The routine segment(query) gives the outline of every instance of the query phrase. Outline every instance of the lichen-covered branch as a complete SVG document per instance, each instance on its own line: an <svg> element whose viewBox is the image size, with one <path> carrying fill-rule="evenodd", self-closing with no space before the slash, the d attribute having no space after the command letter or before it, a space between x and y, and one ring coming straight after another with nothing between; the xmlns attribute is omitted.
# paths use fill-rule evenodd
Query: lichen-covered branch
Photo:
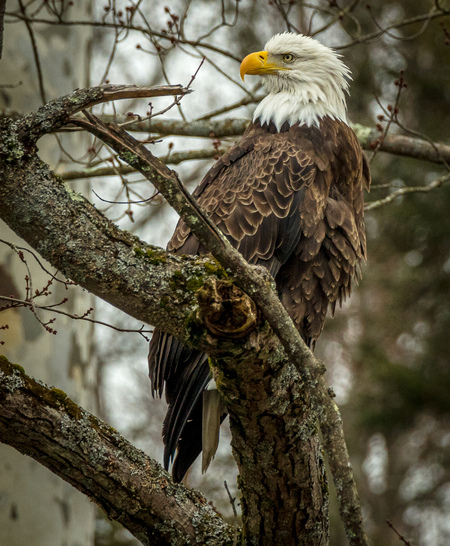
<svg viewBox="0 0 450 546"><path fill-rule="evenodd" d="M87 496L103 509L110 518L119 522L126 528L144 545L203 544L219 545L232 544L233 531L210 506L205 498L198 492L173 483L161 466L132 445L116 431L76 404L61 391L38 383L26 374L20 366L10 364L4 357L0 357L0 441L32 457Z"/></svg>
<svg viewBox="0 0 450 546"><path fill-rule="evenodd" d="M379 150L390 154L417 159L433 163L442 164L450 162L450 145L438 142L432 143L427 140L398 134L387 134L384 138L380 145ZM379 131L375 128L366 127L359 124L350 124L355 132L362 147L367 150L373 150L373 145L379 139L380 135Z"/></svg>
<svg viewBox="0 0 450 546"><path fill-rule="evenodd" d="M182 120L175 120L167 119L161 120L155 119L132 123L126 128L133 132L148 132L163 135L169 135L192 136L210 138L221 138L241 135L245 130L249 122L249 119L231 118L223 120L203 120L187 122ZM388 134L380 145L380 151L396 155L413 158L434 163L442 163L443 159L450 164L450 145L442 143L431 143L423 139L396 134ZM357 136L363 148L371 151L380 134L377 129L356 124L350 124ZM125 121L125 116L101 115L102 121L119 123Z"/></svg>
<svg viewBox="0 0 450 546"><path fill-rule="evenodd" d="M214 120L206 119L190 121L152 118L139 121L130 122L129 116L122 114L113 115L103 114L98 117L105 123L127 123L127 129L132 132L141 132L162 135L184 136L210 138L218 138L237 137L244 132L249 123L249 119L239 118L232 118L221 120ZM383 140L379 147L379 151L395 155L412 158L433 163L442 164L443 160L450 164L450 145L437 142L432 144L426 140L398 134L388 134ZM375 127L369 127L354 123L350 125L355 132L361 145L365 150L372 151L375 142L379 139L380 133ZM0 111L0 119L8 117L10 119L17 120L21 117L20 113L7 110Z"/></svg>
<svg viewBox="0 0 450 546"><path fill-rule="evenodd" d="M136 237L119 229L78 193L73 192L35 156L23 158L18 162L3 161L0 153L0 217L21 237L59 270L86 289L139 320L151 324L155 324L187 342L186 320L195 315L199 306L194 293L209 278L225 277L226 273L211 257L182 257L173 255L145 243Z"/></svg>
<svg viewBox="0 0 450 546"><path fill-rule="evenodd" d="M164 96L186 95L192 91L180 85L167 86L139 87L132 85L103 85L101 86L75 90L71 94L52 100L37 111L19 118L15 127L21 141L26 142L34 142L44 135L58 129L65 124L68 117L97 104L122 99Z"/></svg>
<svg viewBox="0 0 450 546"><path fill-rule="evenodd" d="M334 399L334 395L328 388L323 378L320 378L321 384L316 393L316 399L320 416L320 424L325 448L336 491L340 515L345 527L348 543L353 546L365 546L369 544L364 528L364 524L361 510L354 507L359 507L359 498L348 451L343 432L343 424L339 409Z"/></svg>

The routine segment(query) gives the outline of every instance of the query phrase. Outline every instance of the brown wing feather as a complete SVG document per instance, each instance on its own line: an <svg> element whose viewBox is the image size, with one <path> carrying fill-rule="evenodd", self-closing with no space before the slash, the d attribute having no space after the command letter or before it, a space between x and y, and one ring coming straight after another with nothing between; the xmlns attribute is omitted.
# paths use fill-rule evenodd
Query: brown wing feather
<svg viewBox="0 0 450 546"><path fill-rule="evenodd" d="M301 210L303 235L293 255L280 271L277 282L282 300L306 341L313 346L320 335L329 305L334 313L336 303L340 304L350 294L352 279L357 280L360 262L366 257L366 240L364 226L364 213L363 188L370 188L370 175L365 158L353 131L344 123L325 119L321 125L322 143L311 138L316 154L324 165L317 169L314 184L307 188Z"/></svg>
<svg viewBox="0 0 450 546"><path fill-rule="evenodd" d="M319 128L300 126L286 127L279 133L271 126L262 126L258 123L251 124L241 140L214 165L194 193L199 203L228 238L249 262L266 266L275 277L280 297L306 342L313 347L321 332L329 304L333 310L350 292L352 279L357 277L359 263L366 255L363 208L363 186L369 187L370 177L362 151L353 132L345 123L325 118ZM164 425L165 458L166 468L178 445L178 453L174 468L178 480L201 450L198 433L201 400L199 396L209 378L205 355L184 347L172 337L158 332L152 340L149 359L153 392L161 394L164 382L169 409ZM173 252L192 254L205 252L181 219L167 248ZM196 440L191 445L184 435L194 431Z"/></svg>

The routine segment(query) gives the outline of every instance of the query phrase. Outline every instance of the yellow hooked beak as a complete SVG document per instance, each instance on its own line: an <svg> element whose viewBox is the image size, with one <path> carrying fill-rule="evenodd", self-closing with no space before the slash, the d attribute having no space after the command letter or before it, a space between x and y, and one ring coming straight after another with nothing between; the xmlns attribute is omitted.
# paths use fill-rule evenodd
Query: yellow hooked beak
<svg viewBox="0 0 450 546"><path fill-rule="evenodd" d="M268 56L268 51L261 51L259 52L252 53L245 57L242 62L240 68L240 75L243 81L246 74L251 75L258 75L269 74L281 70L291 70L288 68L271 62L267 62Z"/></svg>

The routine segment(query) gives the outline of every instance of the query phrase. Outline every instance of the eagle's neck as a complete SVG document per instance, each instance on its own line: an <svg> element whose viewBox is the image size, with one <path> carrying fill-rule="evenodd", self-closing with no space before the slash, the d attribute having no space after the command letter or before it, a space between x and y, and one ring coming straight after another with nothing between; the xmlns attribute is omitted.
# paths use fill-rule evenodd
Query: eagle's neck
<svg viewBox="0 0 450 546"><path fill-rule="evenodd" d="M319 127L321 119L326 116L343 121L347 123L344 89L333 82L328 84L318 85L304 82L302 86L297 84L293 89L284 89L269 93L260 103L254 112L253 121L259 120L261 124L273 122L279 132L286 121L291 126L296 123Z"/></svg>

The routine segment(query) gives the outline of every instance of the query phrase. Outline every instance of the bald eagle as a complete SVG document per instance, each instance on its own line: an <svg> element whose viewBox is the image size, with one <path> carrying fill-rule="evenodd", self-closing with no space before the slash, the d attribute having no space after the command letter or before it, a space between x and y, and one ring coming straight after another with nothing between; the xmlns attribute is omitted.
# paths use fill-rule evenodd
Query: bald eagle
<svg viewBox="0 0 450 546"><path fill-rule="evenodd" d="M266 43L265 50L248 55L241 63L240 75L260 75L268 93L255 110L253 119L239 142L220 158L207 174L193 195L233 245L250 263L265 266L275 279L279 296L305 342L313 349L323 327L327 309L332 311L350 294L352 281L360 276L360 264L366 255L363 202L363 190L370 185L369 169L356 136L347 123L345 94L348 88L349 70L335 52L309 37L289 33L277 34ZM165 393L169 408L162 428L165 447L164 462L166 470L175 456L172 470L174 481L180 481L202 450L202 419L216 423L217 433L204 432L203 441L213 445L204 450L204 468L208 465L217 445L218 427L227 412L220 404L209 404L205 416L203 407L211 380L207 355L184 345L169 335L156 329L150 345L149 366L153 395ZM168 246L168 250L180 254L196 255L207 252L181 219ZM212 407L216 416L207 416Z"/></svg>

